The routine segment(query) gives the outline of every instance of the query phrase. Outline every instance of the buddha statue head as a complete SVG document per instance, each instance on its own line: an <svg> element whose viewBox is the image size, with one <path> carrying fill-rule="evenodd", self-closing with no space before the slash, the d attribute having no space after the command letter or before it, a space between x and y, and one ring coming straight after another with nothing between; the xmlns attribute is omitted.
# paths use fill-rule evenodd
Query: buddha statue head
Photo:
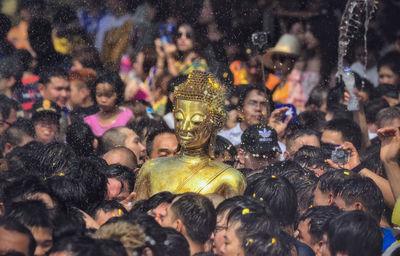
<svg viewBox="0 0 400 256"><path fill-rule="evenodd" d="M193 152L206 151L211 158L214 158L214 146L217 133L222 127L226 120L226 113L224 109L225 87L216 80L211 73L198 71L193 71L188 77L187 81L174 88L174 102L175 132L179 142L183 149L183 152Z"/></svg>

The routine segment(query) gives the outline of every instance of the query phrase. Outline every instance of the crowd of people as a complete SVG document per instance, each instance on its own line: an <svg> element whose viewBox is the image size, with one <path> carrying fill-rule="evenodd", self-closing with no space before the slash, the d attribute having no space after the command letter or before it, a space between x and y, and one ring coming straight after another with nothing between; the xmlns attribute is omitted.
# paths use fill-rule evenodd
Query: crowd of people
<svg viewBox="0 0 400 256"><path fill-rule="evenodd" d="M400 70L400 24L397 16L400 10L398 0L380 1L367 27L355 30L344 59L355 78L355 90L348 91L337 73L339 24L347 1L307 0L303 1L171 0L84 0L77 6L56 4L48 0L2 0L4 12L0 16L0 255L15 256L131 255L180 256L196 255L285 256L289 255L354 256L400 255ZM189 81L193 72L204 72L217 81L209 80L215 88L226 87L223 111L227 114L209 156L226 168L237 169L247 185L229 194L226 187L213 194L161 192L146 197L140 190L151 186L138 178L145 163L148 168L154 159L179 156L183 150L181 138L173 130L183 114L176 112L175 88ZM169 170L168 178L159 172L152 183L174 183L173 170ZM195 126L205 122L205 117L198 113L186 124ZM348 111L347 106L352 95L360 102L358 110ZM17 7L14 12L5 10L14 3Z"/></svg>

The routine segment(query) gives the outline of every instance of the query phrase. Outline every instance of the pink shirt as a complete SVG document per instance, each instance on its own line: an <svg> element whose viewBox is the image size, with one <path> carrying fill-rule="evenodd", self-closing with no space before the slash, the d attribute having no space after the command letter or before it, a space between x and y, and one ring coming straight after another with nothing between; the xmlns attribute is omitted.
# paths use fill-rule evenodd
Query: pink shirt
<svg viewBox="0 0 400 256"><path fill-rule="evenodd" d="M124 109L126 110L121 110L121 111L117 119L111 124L107 126L103 126L99 123L98 114L98 113L85 117L84 120L91 128L95 136L100 137L109 129L114 127L118 127L125 126L129 121L133 113L128 109Z"/></svg>

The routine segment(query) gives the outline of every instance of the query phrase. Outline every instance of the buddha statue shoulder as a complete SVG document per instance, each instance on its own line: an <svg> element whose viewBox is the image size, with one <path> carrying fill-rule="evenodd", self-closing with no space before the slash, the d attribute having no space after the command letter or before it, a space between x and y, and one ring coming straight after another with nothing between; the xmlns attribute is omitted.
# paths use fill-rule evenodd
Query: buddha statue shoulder
<svg viewBox="0 0 400 256"><path fill-rule="evenodd" d="M153 159L145 163L139 172L135 186L136 197L135 201L148 198L161 191L168 191L175 193L193 192L203 194L216 193L226 197L230 197L242 194L246 186L245 178L240 172L228 165L213 160L215 140L218 132L226 120L226 114L224 109L225 87L213 78L211 73L195 71L188 76L188 80L174 89L174 108L175 130L181 149L181 153L174 157Z"/></svg>

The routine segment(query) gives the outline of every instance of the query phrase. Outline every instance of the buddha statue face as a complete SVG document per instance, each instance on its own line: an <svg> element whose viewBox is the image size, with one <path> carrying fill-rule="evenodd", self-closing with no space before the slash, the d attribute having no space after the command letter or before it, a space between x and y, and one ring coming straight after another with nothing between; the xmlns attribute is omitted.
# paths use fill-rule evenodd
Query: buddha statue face
<svg viewBox="0 0 400 256"><path fill-rule="evenodd" d="M208 115L207 114L207 106L205 102L188 100L182 99L177 99L175 103L176 103L174 117L175 115L175 129L178 140L181 146L185 149L196 149L203 148L208 141L211 135L212 128L210 124Z"/></svg>

